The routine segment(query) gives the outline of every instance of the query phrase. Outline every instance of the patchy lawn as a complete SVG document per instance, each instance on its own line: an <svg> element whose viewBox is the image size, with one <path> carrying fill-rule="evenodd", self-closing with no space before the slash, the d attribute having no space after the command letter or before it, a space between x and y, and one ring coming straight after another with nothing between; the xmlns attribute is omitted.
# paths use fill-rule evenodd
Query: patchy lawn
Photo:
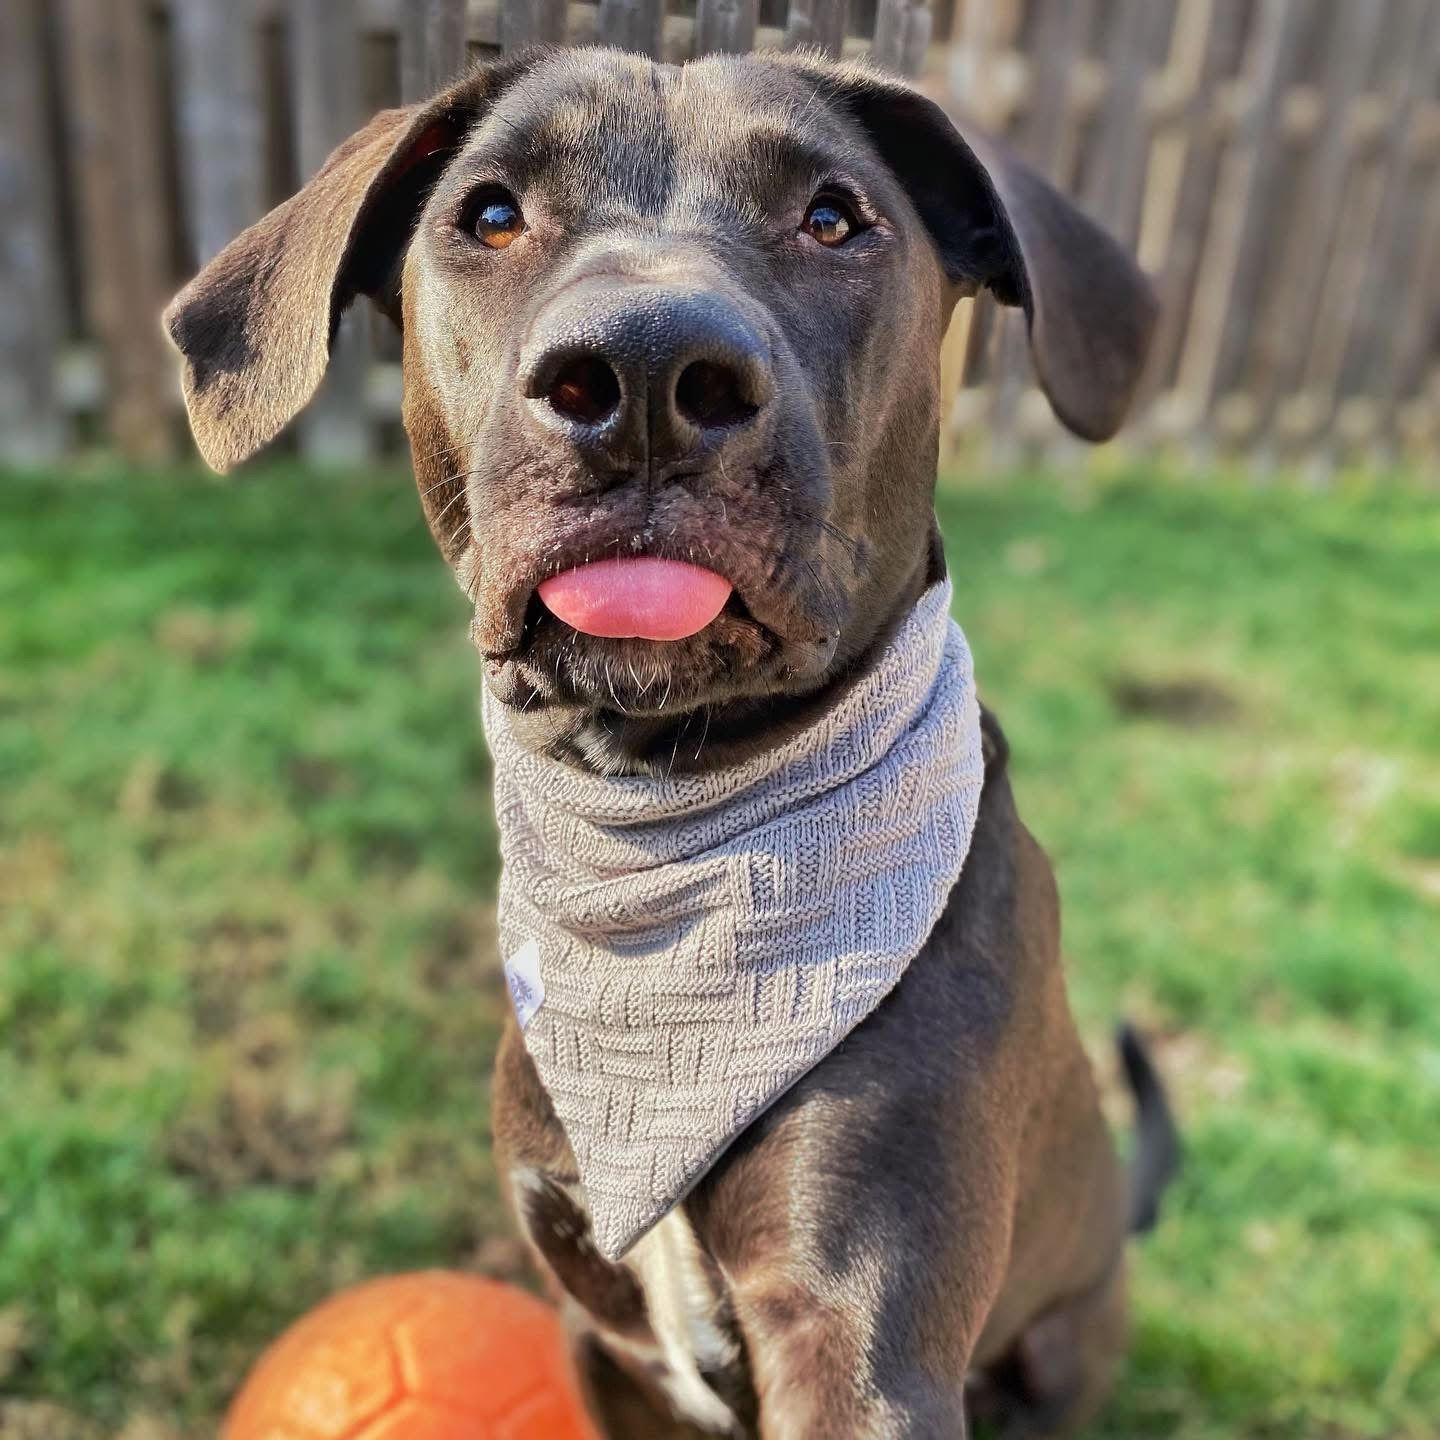
<svg viewBox="0 0 1440 1440"><path fill-rule="evenodd" d="M202 1436L261 1343L326 1292L374 1271L446 1263L516 1273L488 1162L487 1066L502 1002L489 938L496 852L463 604L434 554L403 476L339 482L279 468L226 485L192 477L0 482L0 1434ZM1440 504L1410 492L1307 495L1199 483L1042 477L944 492L942 506L958 599L985 693L1010 732L1021 806L1060 869L1076 1007L1105 1064L1109 1021L1123 1011L1149 1026L1185 1117L1190 1163L1162 1230L1137 1254L1134 1361L1099 1436L1223 1440L1431 1436L1440 1398Z"/></svg>

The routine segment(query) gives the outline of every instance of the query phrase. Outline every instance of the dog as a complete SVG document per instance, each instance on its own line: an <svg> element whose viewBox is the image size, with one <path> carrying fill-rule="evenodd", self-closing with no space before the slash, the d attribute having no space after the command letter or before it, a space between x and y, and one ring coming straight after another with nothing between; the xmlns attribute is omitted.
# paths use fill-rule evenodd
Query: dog
<svg viewBox="0 0 1440 1440"><path fill-rule="evenodd" d="M586 773L633 777L734 767L800 733L866 672L945 565L932 504L941 408L937 352L955 302L982 291L1024 312L1038 379L1061 421L1089 441L1115 433L1138 386L1157 313L1152 291L1131 258L1073 205L979 131L964 136L932 100L873 69L802 55L713 56L678 68L608 50L539 50L480 65L428 102L381 113L336 151L302 190L233 241L178 295L167 312L196 443L209 464L224 471L272 440L319 386L342 311L363 294L394 320L403 334L404 420L428 527L470 603L486 684L526 746ZM596 1249L573 1151L512 1017L499 1048L493 1097L497 1155L530 1246L571 1327L589 1406L608 1436L959 1437L979 1418L1012 1435L1071 1435L1101 1404L1125 1349L1125 1237L1151 1223L1179 1144L1161 1085L1136 1036L1123 1032L1120 1050L1137 1100L1139 1148L1126 1179L1064 994L1055 885L1045 855L1015 813L1001 728L985 714L983 790L968 857L934 928L896 987L838 1047L753 1121L644 1241L618 1262ZM639 552L705 562L734 587L730 601L699 633L669 640L578 633L537 600L543 581L596 558Z"/></svg>

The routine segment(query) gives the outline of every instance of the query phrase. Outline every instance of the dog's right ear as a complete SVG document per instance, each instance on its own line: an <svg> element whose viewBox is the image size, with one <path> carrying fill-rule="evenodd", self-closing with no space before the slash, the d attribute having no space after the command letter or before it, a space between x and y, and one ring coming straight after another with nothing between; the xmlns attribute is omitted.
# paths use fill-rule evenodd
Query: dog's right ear
<svg viewBox="0 0 1440 1440"><path fill-rule="evenodd" d="M1124 249L1080 209L1002 147L976 130L963 138L943 109L910 86L862 65L829 66L804 56L786 61L863 128L880 155L901 182L932 239L943 270L959 295L985 288L1002 304L1024 308L1037 374L1057 416L1073 431L1091 442L1109 439L1122 423L1140 383L1158 318L1157 300L1147 278Z"/></svg>
<svg viewBox="0 0 1440 1440"><path fill-rule="evenodd" d="M302 190L234 239L174 298L163 317L166 330L184 358L183 390L191 427L202 456L215 470L226 471L267 443L311 398L323 377L340 316L360 293L383 301L427 195L487 105L518 75L525 61L481 65L430 102L382 112L336 149Z"/></svg>

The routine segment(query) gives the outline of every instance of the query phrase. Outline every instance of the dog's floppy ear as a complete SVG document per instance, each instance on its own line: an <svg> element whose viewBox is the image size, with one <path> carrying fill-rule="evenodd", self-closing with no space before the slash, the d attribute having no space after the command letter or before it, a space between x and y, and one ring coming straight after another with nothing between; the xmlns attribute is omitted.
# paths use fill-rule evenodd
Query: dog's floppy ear
<svg viewBox="0 0 1440 1440"><path fill-rule="evenodd" d="M517 65L501 63L479 67L430 102L382 112L337 148L299 192L230 242L175 298L165 312L164 326L184 358L183 390L192 430L205 461L225 472L268 442L311 399L323 376L340 316L360 293L385 303L397 266L429 190L484 108L517 73Z"/></svg>
<svg viewBox="0 0 1440 1440"><path fill-rule="evenodd" d="M838 105L858 120L902 184L933 239L948 277L967 294L983 286L1003 303L1025 308L1033 358L1043 387L1058 417L1079 436L1095 442L1110 438L1122 424L1142 375L1159 310L1150 282L1125 250L1074 204L995 142L977 133L968 145L939 105L908 87L857 66L811 73Z"/></svg>

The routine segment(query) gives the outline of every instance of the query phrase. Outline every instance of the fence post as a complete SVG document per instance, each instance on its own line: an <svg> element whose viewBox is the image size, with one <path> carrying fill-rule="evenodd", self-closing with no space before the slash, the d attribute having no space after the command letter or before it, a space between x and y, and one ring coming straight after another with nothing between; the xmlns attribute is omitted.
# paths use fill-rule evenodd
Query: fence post
<svg viewBox="0 0 1440 1440"><path fill-rule="evenodd" d="M1427 201L1440 185L1435 140L1440 131L1432 98L1440 86L1440 14L1431 0L1417 0L1417 28L1405 53L1410 75L1392 118L1387 139L1384 182L1374 221L1374 230L1364 246L1365 272L1344 319L1344 334L1333 341L1333 355L1325 361L1326 380L1332 392L1341 394L1341 426L1352 444L1376 441L1385 435L1394 410L1395 375L1389 364L1406 316L1433 317L1440 299L1414 287L1424 277L1422 236L1426 225ZM1432 130L1429 156L1422 154L1417 121L1428 111Z"/></svg>
<svg viewBox="0 0 1440 1440"><path fill-rule="evenodd" d="M1440 405L1440 365L1436 358L1436 328L1440 305L1440 178L1432 156L1428 200L1418 222L1410 272L1396 280L1396 287L1409 303L1399 314L1395 333L1387 337L1390 349L1376 388L1384 431L1396 451L1419 453L1424 446L1433 447L1437 433L1436 412Z"/></svg>
<svg viewBox="0 0 1440 1440"><path fill-rule="evenodd" d="M1170 107L1152 148L1139 242L1140 261L1155 276L1161 297L1161 315L1143 400L1158 393L1162 397L1147 420L1150 437L1164 442L1198 426L1205 417L1200 399L1176 387L1178 362L1185 342L1223 150L1223 139L1216 115L1217 98L1224 80L1238 61L1244 35L1245 0L1180 0L1170 58L1162 75L1171 93L1163 98Z"/></svg>
<svg viewBox="0 0 1440 1440"><path fill-rule="evenodd" d="M1314 437L1310 428L1319 417L1306 396L1293 394L1302 385L1305 358L1316 327L1317 296L1321 294L1333 252L1332 239L1353 220L1343 219L1343 197L1354 154L1354 105L1365 89L1380 42L1387 7L1362 5L1341 8L1336 14L1326 55L1330 75L1323 87L1317 139L1312 154L1306 157L1281 241L1273 283L1253 342L1254 359L1248 388L1259 428L1274 420L1272 442L1280 446L1301 444Z"/></svg>
<svg viewBox="0 0 1440 1440"><path fill-rule="evenodd" d="M742 53L753 48L758 20L758 0L697 0L695 39L695 55L700 56L711 52Z"/></svg>
<svg viewBox="0 0 1440 1440"><path fill-rule="evenodd" d="M186 217L197 264L204 264L238 233L258 218L263 206L262 159L263 134L259 97L260 83L257 26L253 0L186 0L173 8L177 137Z"/></svg>
<svg viewBox="0 0 1440 1440"><path fill-rule="evenodd" d="M1111 21L1105 56L1105 99L1089 145L1089 174L1079 197L1088 212L1128 246L1134 247L1150 152L1151 124L1145 101L1147 84L1167 50L1175 15L1172 0L1120 0Z"/></svg>
<svg viewBox="0 0 1440 1440"><path fill-rule="evenodd" d="M359 38L354 8L347 0L290 0L291 83L298 170L305 180L312 176L332 150L359 126L361 119L359 85ZM365 388L371 349L365 315L352 308L343 320L334 338L327 376L299 422L300 448L308 460L327 465L359 464L371 451L371 432L366 411Z"/></svg>
<svg viewBox="0 0 1440 1440"><path fill-rule="evenodd" d="M500 38L503 49L508 52L536 43L558 43L564 41L568 9L567 0L500 0Z"/></svg>
<svg viewBox="0 0 1440 1440"><path fill-rule="evenodd" d="M1073 118L1076 73L1093 20L1094 0L1044 0L1037 15L1027 103L1013 136L1016 153L1063 190L1068 188L1079 132ZM1024 319L1017 309L997 313L991 380L990 455L992 462L1003 466L1013 463L1019 449L1022 402L1033 384Z"/></svg>
<svg viewBox="0 0 1440 1440"><path fill-rule="evenodd" d="M848 0L790 0L786 25L785 48L797 48L803 46L817 46L832 58L842 55L848 19L849 5Z"/></svg>
<svg viewBox="0 0 1440 1440"><path fill-rule="evenodd" d="M1275 213L1270 203L1283 154L1277 135L1279 114L1289 76L1294 67L1303 8L1294 0L1261 0L1253 22L1242 118L1220 168L1214 192L1205 252L1202 258L1179 377L1180 388L1193 402L1196 413L1214 419L1213 411L1237 379L1247 353L1252 317L1249 310L1257 283L1265 221Z"/></svg>
<svg viewBox="0 0 1440 1440"><path fill-rule="evenodd" d="M51 234L56 223L52 169L53 147L45 112L43 86L42 0L7 0L0 4L0 214L5 217L0 229L0 459L17 464L37 464L56 458L65 444L65 428L56 391L60 345L60 289Z"/></svg>
<svg viewBox="0 0 1440 1440"><path fill-rule="evenodd" d="M918 74L924 62L932 31L933 19L930 0L879 0L871 56L880 63L906 76Z"/></svg>
<svg viewBox="0 0 1440 1440"><path fill-rule="evenodd" d="M466 68L466 0L408 0L400 6L399 31L401 97L408 102L427 97Z"/></svg>
<svg viewBox="0 0 1440 1440"><path fill-rule="evenodd" d="M177 365L163 339L159 317L174 284L168 244L169 200L161 170L162 151L146 12L141 0L67 0L63 7L65 66L90 320L100 345L111 440L129 460L144 464L170 456Z"/></svg>
<svg viewBox="0 0 1440 1440"><path fill-rule="evenodd" d="M645 54L658 59L663 54L664 0L599 0L598 35L599 43Z"/></svg>

